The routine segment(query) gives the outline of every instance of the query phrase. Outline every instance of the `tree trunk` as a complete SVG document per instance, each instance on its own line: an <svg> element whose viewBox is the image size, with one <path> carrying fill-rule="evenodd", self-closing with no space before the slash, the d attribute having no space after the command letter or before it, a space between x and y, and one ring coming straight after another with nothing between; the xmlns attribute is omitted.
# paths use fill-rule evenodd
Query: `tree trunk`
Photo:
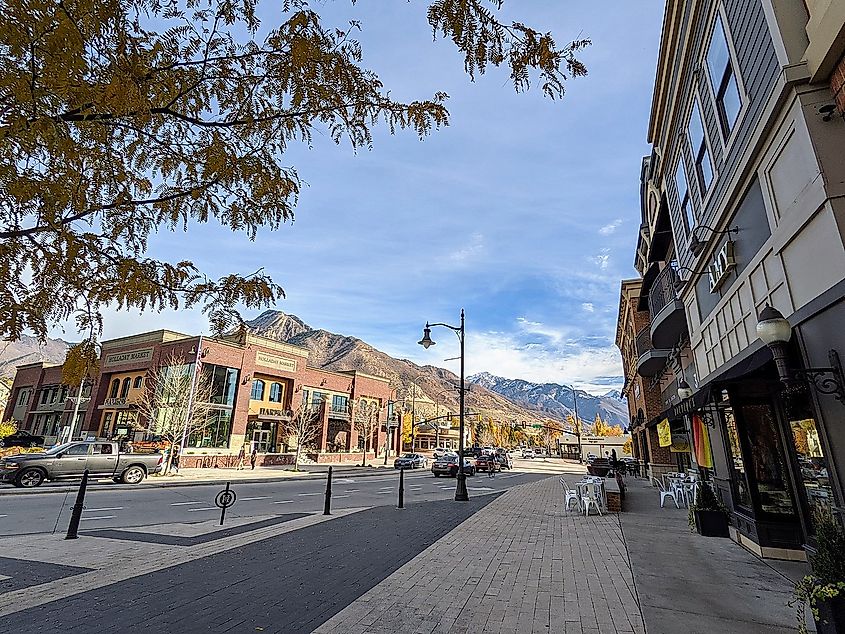
<svg viewBox="0 0 845 634"><path fill-rule="evenodd" d="M362 460L362 467L366 467L366 459L368 440L368 436L364 436L364 448Z"/></svg>
<svg viewBox="0 0 845 634"><path fill-rule="evenodd" d="M174 440L169 440L170 445L169 446L168 454L167 458L162 475L165 476L169 473L172 461L174 444Z"/></svg>
<svg viewBox="0 0 845 634"><path fill-rule="evenodd" d="M295 455L295 458L294 471L298 471L298 463L300 455L301 449L301 444L298 440L297 445L297 447Z"/></svg>

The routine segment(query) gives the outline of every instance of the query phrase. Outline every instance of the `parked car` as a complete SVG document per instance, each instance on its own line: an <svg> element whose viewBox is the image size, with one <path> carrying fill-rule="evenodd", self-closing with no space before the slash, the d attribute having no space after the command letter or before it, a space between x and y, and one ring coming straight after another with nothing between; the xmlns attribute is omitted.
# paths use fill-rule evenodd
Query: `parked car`
<svg viewBox="0 0 845 634"><path fill-rule="evenodd" d="M530 449L523 449L522 454L522 458L527 459L533 459L535 456L534 451Z"/></svg>
<svg viewBox="0 0 845 634"><path fill-rule="evenodd" d="M0 439L0 447L25 447L25 448L42 446L44 443L44 437L31 434L29 432L21 430Z"/></svg>
<svg viewBox="0 0 845 634"><path fill-rule="evenodd" d="M458 463L459 459L457 454L448 454L436 460L432 464L431 471L436 478L442 475L447 475L454 478L458 472ZM470 458L465 457L463 460L463 473L470 477L476 473L476 467Z"/></svg>
<svg viewBox="0 0 845 634"><path fill-rule="evenodd" d="M88 470L91 478L101 478L110 477L116 482L131 484L138 484L149 474L157 471L162 462L162 453L142 454L121 452L119 443L104 441L67 442L41 453L21 454L0 459L0 482L7 482L19 487L31 488L39 486L46 480L61 480L81 478L84 471Z"/></svg>
<svg viewBox="0 0 845 634"><path fill-rule="evenodd" d="M411 469L420 467L423 468L427 467L427 459L424 455L417 453L407 453L402 456L397 458L394 462L394 468L409 468Z"/></svg>
<svg viewBox="0 0 845 634"><path fill-rule="evenodd" d="M433 451L433 455L434 459L436 459L442 457L448 453L452 453L444 447L436 447Z"/></svg>

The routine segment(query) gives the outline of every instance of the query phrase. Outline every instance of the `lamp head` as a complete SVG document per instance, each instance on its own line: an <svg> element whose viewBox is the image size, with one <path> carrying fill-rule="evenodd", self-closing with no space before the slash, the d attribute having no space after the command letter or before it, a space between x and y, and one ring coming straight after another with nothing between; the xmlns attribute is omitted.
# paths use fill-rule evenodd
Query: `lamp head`
<svg viewBox="0 0 845 634"><path fill-rule="evenodd" d="M689 385L685 380L681 380L678 385L677 392L678 397L682 400L686 400L693 396L693 391Z"/></svg>
<svg viewBox="0 0 845 634"><path fill-rule="evenodd" d="M690 238L688 245L689 250L694 254L692 255L698 255L704 248L705 244L698 239L697 235L693 232Z"/></svg>
<svg viewBox="0 0 845 634"><path fill-rule="evenodd" d="M435 341L431 340L430 334L431 330L427 322L424 331L423 338L417 343L427 349L431 346L435 345Z"/></svg>
<svg viewBox="0 0 845 634"><path fill-rule="evenodd" d="M791 338L792 331L789 323L778 310L767 304L759 314L756 331L760 339L768 346L783 343L788 343Z"/></svg>

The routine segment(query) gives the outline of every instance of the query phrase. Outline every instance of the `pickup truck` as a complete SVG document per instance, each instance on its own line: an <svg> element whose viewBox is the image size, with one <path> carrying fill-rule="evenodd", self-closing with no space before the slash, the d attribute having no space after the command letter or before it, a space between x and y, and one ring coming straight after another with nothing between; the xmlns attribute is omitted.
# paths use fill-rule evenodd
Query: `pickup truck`
<svg viewBox="0 0 845 634"><path fill-rule="evenodd" d="M96 440L71 442L56 446L42 453L17 454L0 459L0 482L11 483L18 487L30 488L39 486L46 480L80 479L87 468L91 478L111 478L116 482L131 484L139 484L149 473L155 473L162 463L162 454L158 453L149 454L120 452L120 443Z"/></svg>

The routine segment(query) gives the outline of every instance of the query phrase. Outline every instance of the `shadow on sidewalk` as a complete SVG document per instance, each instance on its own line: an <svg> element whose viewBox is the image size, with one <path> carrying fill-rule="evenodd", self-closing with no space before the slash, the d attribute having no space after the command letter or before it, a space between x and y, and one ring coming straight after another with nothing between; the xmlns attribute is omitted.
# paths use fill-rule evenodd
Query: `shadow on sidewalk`
<svg viewBox="0 0 845 634"><path fill-rule="evenodd" d="M738 634L795 632L797 628L795 608L786 606L792 595L792 582L774 567L784 569L782 565L771 566L729 539L703 537L689 530L687 508L677 509L667 500L665 509L659 506L659 493L644 480L626 478L627 489L624 512L619 516L630 559L643 616L649 634L703 633ZM791 576L799 573L806 565L789 563Z"/></svg>

